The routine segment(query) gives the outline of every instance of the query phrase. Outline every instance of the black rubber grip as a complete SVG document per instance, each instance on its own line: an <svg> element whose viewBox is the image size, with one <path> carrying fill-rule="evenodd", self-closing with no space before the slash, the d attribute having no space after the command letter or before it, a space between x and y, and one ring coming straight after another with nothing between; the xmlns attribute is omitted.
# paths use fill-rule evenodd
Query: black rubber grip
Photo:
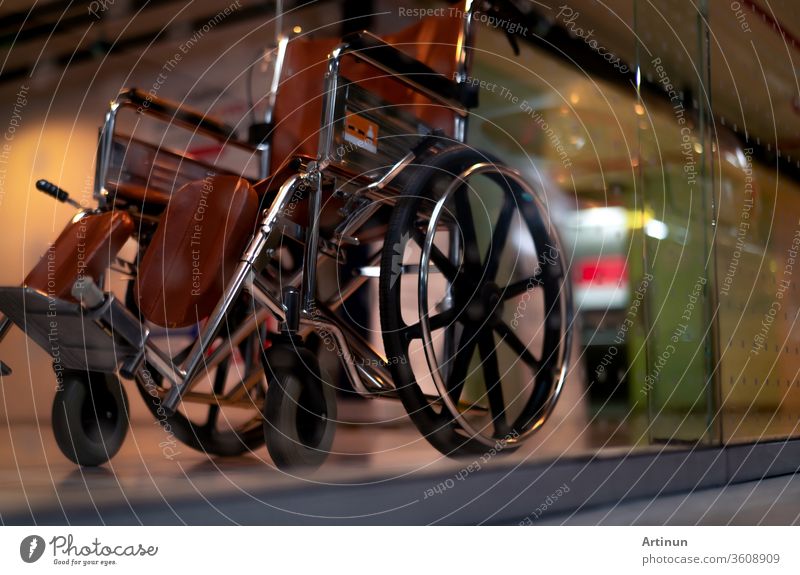
<svg viewBox="0 0 800 575"><path fill-rule="evenodd" d="M68 193L56 185L44 179L40 179L35 184L37 189L55 198L61 202L65 202L69 197Z"/></svg>

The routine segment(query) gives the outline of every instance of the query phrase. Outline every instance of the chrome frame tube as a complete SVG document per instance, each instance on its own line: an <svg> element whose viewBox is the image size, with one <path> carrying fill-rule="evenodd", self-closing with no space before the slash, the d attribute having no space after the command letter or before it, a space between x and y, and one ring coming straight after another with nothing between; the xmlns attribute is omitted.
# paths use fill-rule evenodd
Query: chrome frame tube
<svg viewBox="0 0 800 575"><path fill-rule="evenodd" d="M304 253L302 285L301 295L302 299L302 312L308 314L314 309L314 304L316 291L317 259L319 251L319 219L321 211L322 185L322 180L318 172L314 172L313 176L312 189L310 193L308 209L308 227L306 231L306 243Z"/></svg>
<svg viewBox="0 0 800 575"><path fill-rule="evenodd" d="M459 34L456 51L455 80L458 84L462 84L467 81L472 62L472 49L474 42L474 14L478 7L479 2L472 0L465 0L463 9L464 13L462 28ZM468 116L457 115L454 120L454 135L455 139L462 143L466 141Z"/></svg>
<svg viewBox="0 0 800 575"><path fill-rule="evenodd" d="M365 397L373 397L377 394L388 394L396 391L391 376L386 366L386 359L373 349L369 343L348 324L338 322L328 310L320 308L313 318L301 318L301 327L313 329L324 338L327 333L332 335L339 353L340 358L352 385L356 392Z"/></svg>
<svg viewBox="0 0 800 575"><path fill-rule="evenodd" d="M309 201L307 234L304 255L302 285L301 293L303 314L309 315L313 311L315 298L317 257L319 249L319 228L318 223L321 210L322 184L321 172L328 166L333 140L335 117L336 95L339 85L339 70L341 57L344 52L344 45L333 50L329 56L327 69L324 79L324 94L322 124L318 148L318 162L310 168L309 174L313 174L314 179Z"/></svg>
<svg viewBox="0 0 800 575"><path fill-rule="evenodd" d="M462 28L459 34L456 51L456 74L455 81L460 84L467 80L472 58L471 49L474 43L473 20L474 12L479 4L473 0L465 0L463 9L464 15Z"/></svg>
<svg viewBox="0 0 800 575"><path fill-rule="evenodd" d="M322 123L318 148L319 163L317 168L321 171L326 168L330 158L333 144L333 139L337 93L339 86L339 74L341 58L345 53L347 48L347 44L342 44L333 50L328 57L327 70L324 79L324 94Z"/></svg>
<svg viewBox="0 0 800 575"><path fill-rule="evenodd" d="M364 192L370 192L374 190L382 190L392 182L417 156L413 151L410 151L398 161L378 180L370 184L363 189ZM360 190L355 194L359 195L363 192Z"/></svg>
<svg viewBox="0 0 800 575"><path fill-rule="evenodd" d="M120 103L115 99L110 105L110 109L106 114L100 137L97 154L95 170L94 197L101 209L105 208L107 204L108 191L105 187L105 184L112 151L113 140L116 124L116 117L120 109Z"/></svg>
<svg viewBox="0 0 800 575"><path fill-rule="evenodd" d="M165 379L169 381L174 386L180 384L183 380L183 374L179 367L175 365L169 357L167 357L149 338L145 343L145 361L150 365Z"/></svg>
<svg viewBox="0 0 800 575"><path fill-rule="evenodd" d="M389 394L395 390L390 374L385 366L385 361L352 327L338 323L330 310L325 307L315 311L314 317L301 317L300 322L301 331L316 331L324 340L328 334L333 337L333 341L349 379L355 391L363 397L373 397L377 394ZM262 278L256 277L246 288L257 303L266 307L281 321L285 316L284 309L264 283Z"/></svg>
<svg viewBox="0 0 800 575"><path fill-rule="evenodd" d="M267 105L264 114L264 123L271 124L275 108L280 80L283 68L289 37L281 35L278 40L276 58L267 99ZM259 178L263 179L267 177L270 171L271 153L272 148L271 143L267 141L260 144L256 147L260 153Z"/></svg>
<svg viewBox="0 0 800 575"><path fill-rule="evenodd" d="M350 279L350 280L344 287L338 290L338 294L335 299L329 300L324 304L331 312L335 312L351 296L371 278L368 276L362 275L358 275ZM382 250L376 254L367 262L367 266L375 266L379 264L382 256Z"/></svg>
<svg viewBox="0 0 800 575"><path fill-rule="evenodd" d="M0 319L0 341L2 341L13 324L10 318L3 316L1 321Z"/></svg>
<svg viewBox="0 0 800 575"><path fill-rule="evenodd" d="M381 191L386 187L418 156L413 152L409 152L397 162L378 180L354 192L353 197L358 198L364 196L373 201L371 205L358 209L355 214L345 219L337 228L335 232L335 241L341 241L348 236L350 230L356 230L366 223L381 206L389 200L383 199L388 195Z"/></svg>
<svg viewBox="0 0 800 575"><path fill-rule="evenodd" d="M260 153L259 172L259 179L262 180L268 177L270 168L271 150L271 146L268 142L257 145L257 149Z"/></svg>
<svg viewBox="0 0 800 575"><path fill-rule="evenodd" d="M353 214L342 222L337 228L334 234L334 241L341 243L346 241L350 236L351 231L359 230L363 225L367 223L374 214L381 206L380 201L375 201L364 207L359 209ZM352 236L356 241L359 237Z"/></svg>
<svg viewBox="0 0 800 575"><path fill-rule="evenodd" d="M122 91L111 103L109 109L106 113L100 135L96 159L93 195L101 209L107 208L107 198L110 192L105 188L112 151L118 113L125 107L135 107L138 113L152 116L163 120L164 116L153 112L148 108L137 107L131 101L120 97L124 94ZM225 145L229 144L251 152L260 154L259 171L259 178L263 179L267 176L269 169L270 146L266 144L259 145L254 147L247 143L230 137L222 141L219 134L210 132L205 128L199 125L194 125L194 133L206 134L220 141ZM176 112L183 108L174 104L168 104L164 101L157 98L152 99L165 106L173 108ZM187 129L191 129L185 122L181 124Z"/></svg>
<svg viewBox="0 0 800 575"><path fill-rule="evenodd" d="M264 116L264 121L268 124L272 122L277 96L289 38L285 35L281 35L278 40L277 47L277 53L269 92L267 96L267 107Z"/></svg>
<svg viewBox="0 0 800 575"><path fill-rule="evenodd" d="M283 322L286 320L285 310L282 303L268 288L263 282L263 277L252 275L245 284L244 288L254 299L257 303L270 311L278 322Z"/></svg>
<svg viewBox="0 0 800 575"><path fill-rule="evenodd" d="M210 370L216 367L224 358L227 353L226 348L237 346L263 323L270 313L270 309L263 309L250 316L239 326L235 330L225 342L224 345L217 347L203 363L204 370Z"/></svg>

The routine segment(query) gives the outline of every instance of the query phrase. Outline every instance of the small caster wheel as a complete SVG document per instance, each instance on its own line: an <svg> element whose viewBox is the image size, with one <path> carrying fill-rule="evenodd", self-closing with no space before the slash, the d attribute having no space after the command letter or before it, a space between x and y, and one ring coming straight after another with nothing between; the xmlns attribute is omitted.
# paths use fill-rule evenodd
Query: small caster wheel
<svg viewBox="0 0 800 575"><path fill-rule="evenodd" d="M119 380L112 374L78 372L64 373L61 389L56 393L53 405L52 416L52 426L56 441L63 454L72 461L83 466L98 466L111 459L119 450L125 438L129 425L127 395Z"/></svg>
<svg viewBox="0 0 800 575"><path fill-rule="evenodd" d="M332 385L322 380L320 371L315 355L304 349L293 349L287 346L276 346L267 350L266 371L268 387L264 415L264 434L269 453L278 469L302 468L309 470L319 467L327 457L332 445L335 432L337 414L335 391Z"/></svg>

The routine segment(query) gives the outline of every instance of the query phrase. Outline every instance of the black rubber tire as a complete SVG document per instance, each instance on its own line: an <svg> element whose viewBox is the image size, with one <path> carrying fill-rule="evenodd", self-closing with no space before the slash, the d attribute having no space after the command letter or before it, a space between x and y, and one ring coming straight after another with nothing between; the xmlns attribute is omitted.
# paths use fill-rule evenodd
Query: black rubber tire
<svg viewBox="0 0 800 575"><path fill-rule="evenodd" d="M391 275L396 255L391 238L400 238L406 230L410 219L416 214L424 196L430 197L426 184L433 174L439 173L456 175L476 163L496 160L471 148L460 146L455 146L420 160L420 165L412 167L413 172L404 188L409 197L403 198L397 203L390 219L382 257L379 284L380 317L384 343L387 355L394 355L398 352L407 354L409 342L400 335L401 321L398 311L400 307L400 282L391 282ZM390 362L392 374L400 399L413 422L425 438L444 455L454 457L484 453L489 449L478 441L461 434L446 413L436 413L416 382L410 362ZM514 446L508 445L505 451L513 451Z"/></svg>
<svg viewBox="0 0 800 575"><path fill-rule="evenodd" d="M63 375L61 387L55 395L52 412L52 427L57 444L64 455L76 464L89 467L98 466L110 460L118 451L124 442L129 426L127 393L115 375L92 372L68 372Z"/></svg>
<svg viewBox="0 0 800 575"><path fill-rule="evenodd" d="M485 453L492 448L469 435L445 408L437 412L418 386L408 355L410 342L400 332L406 327L401 314L401 282L394 281L398 245L410 239L408 234L424 200L434 198L440 193L438 176L443 176L447 182L475 164L489 162L503 164L492 156L462 145L457 145L425 158L415 167L404 189L404 197L396 205L390 220L382 256L379 289L381 327L387 356L402 360L390 361L393 379L402 402L412 420L423 435L437 450L448 456L463 456ZM552 386L549 375L543 375L541 383L537 380L533 398L525 414L526 419L533 420L545 401ZM552 356L552 348L558 341L546 337L544 358ZM503 453L513 452L520 444L508 443L503 446ZM554 284L548 284L552 291Z"/></svg>
<svg viewBox="0 0 800 575"><path fill-rule="evenodd" d="M337 410L335 387L323 381L315 355L306 349L294 349L288 346L276 346L267 350L266 365L268 388L265 408L264 435L269 453L278 468L284 470L300 468L309 471L317 468L325 461L332 446L336 428Z"/></svg>

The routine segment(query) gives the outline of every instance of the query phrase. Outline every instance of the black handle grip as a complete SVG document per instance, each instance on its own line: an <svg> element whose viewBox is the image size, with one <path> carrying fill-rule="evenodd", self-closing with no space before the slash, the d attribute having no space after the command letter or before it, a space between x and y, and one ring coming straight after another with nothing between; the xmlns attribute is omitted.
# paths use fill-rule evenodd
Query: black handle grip
<svg viewBox="0 0 800 575"><path fill-rule="evenodd" d="M55 198L61 202L66 202L69 198L69 194L58 186L44 179L40 179L35 184L37 189Z"/></svg>
<svg viewBox="0 0 800 575"><path fill-rule="evenodd" d="M301 308L300 297L300 290L292 286L288 286L283 289L283 304L285 308L285 327L288 332L292 334L296 333L299 328L299 321Z"/></svg>

